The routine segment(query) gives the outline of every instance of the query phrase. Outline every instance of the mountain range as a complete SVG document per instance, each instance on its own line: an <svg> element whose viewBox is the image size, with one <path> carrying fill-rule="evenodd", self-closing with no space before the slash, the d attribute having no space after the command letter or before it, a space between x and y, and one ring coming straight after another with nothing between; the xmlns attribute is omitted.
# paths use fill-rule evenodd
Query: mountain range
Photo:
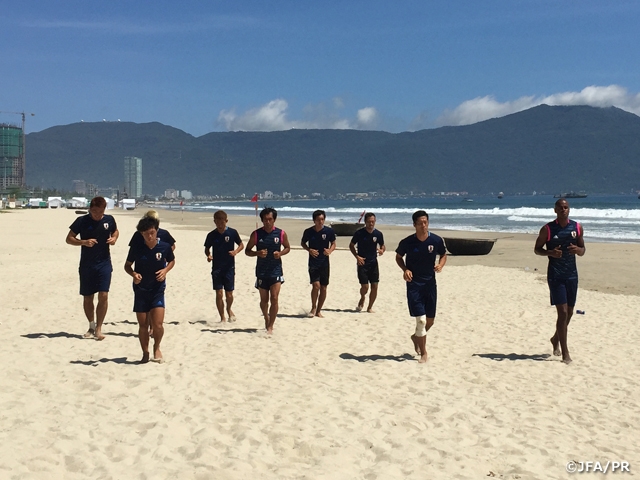
<svg viewBox="0 0 640 480"><path fill-rule="evenodd" d="M53 127L26 135L28 185L71 190L73 180L81 179L102 187L112 187L124 184L124 156L143 158L143 192L156 195L169 188L190 190L197 195L228 195L251 194L267 190L297 194L316 192L328 195L351 192L380 192L391 193L461 191L480 194L503 191L507 194L534 191L552 193L571 190L604 193L628 192L640 188L640 117L615 107L553 106L542 105L518 113L465 126L445 127L395 134L378 131L339 130L294 130L271 132L214 132L198 137L161 123L85 122Z"/></svg>

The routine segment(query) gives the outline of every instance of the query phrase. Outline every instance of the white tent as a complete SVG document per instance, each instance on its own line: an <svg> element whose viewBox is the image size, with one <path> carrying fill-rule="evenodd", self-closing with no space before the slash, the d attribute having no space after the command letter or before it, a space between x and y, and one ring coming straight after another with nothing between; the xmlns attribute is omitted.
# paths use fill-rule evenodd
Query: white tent
<svg viewBox="0 0 640 480"><path fill-rule="evenodd" d="M126 210L131 210L135 209L136 205L136 203L135 199L124 199L120 202L122 203L122 208Z"/></svg>
<svg viewBox="0 0 640 480"><path fill-rule="evenodd" d="M87 198L83 197L72 197L67 203L67 208L87 208L88 204L88 202Z"/></svg>
<svg viewBox="0 0 640 480"><path fill-rule="evenodd" d="M47 203L49 208L61 208L65 206L65 201L60 197L48 197Z"/></svg>

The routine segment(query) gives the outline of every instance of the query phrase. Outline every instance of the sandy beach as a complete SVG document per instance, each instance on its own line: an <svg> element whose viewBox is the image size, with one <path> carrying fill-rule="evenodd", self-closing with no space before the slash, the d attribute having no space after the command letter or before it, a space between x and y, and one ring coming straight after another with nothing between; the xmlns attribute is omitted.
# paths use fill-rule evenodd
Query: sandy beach
<svg viewBox="0 0 640 480"><path fill-rule="evenodd" d="M533 255L534 235L501 236L489 256L451 257L438 279L438 315L427 339L429 362L419 366L409 338L416 324L407 313L404 281L394 259L397 243L413 229L380 226L389 250L380 259L381 284L374 314L357 313L358 289L354 259L346 248L350 238L340 237L331 259L331 279L323 319L306 317L310 304L306 252L297 247L283 259L285 278L273 337L266 336L254 282L255 259L239 255L236 262L235 323L219 323L203 243L213 224L210 214L160 210L161 224L177 239L176 266L167 276L164 364L137 365L140 356L130 277L123 271L128 242L144 209L131 212L113 211L121 236L111 251L114 270L103 342L81 339L87 327L78 290L79 248L64 244L68 229L76 216L73 210L29 210L0 213L0 270L3 274L0 301L0 358L5 372L0 378L0 478L15 479L359 479L450 478L565 479L567 462L630 462L631 477L640 466L640 392L637 318L640 306L636 276L640 244L587 243L587 254L577 261L581 279L577 307L587 314L574 316L568 332L573 364L565 365L552 355L549 340L554 331L555 309L549 305L545 258ZM311 222L280 220L275 224L287 231L292 246L298 246L303 231ZM231 216L229 223L246 240L255 226L255 218Z"/></svg>

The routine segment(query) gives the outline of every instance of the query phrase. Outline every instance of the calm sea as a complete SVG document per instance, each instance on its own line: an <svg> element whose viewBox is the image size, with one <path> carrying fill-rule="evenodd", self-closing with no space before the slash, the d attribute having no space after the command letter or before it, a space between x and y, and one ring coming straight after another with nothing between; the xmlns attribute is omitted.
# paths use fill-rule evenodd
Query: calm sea
<svg viewBox="0 0 640 480"><path fill-rule="evenodd" d="M537 233L543 224L555 218L553 207L555 200L552 195L532 195L528 196L506 196L502 199L476 196L465 199L459 197L353 200L320 200L298 201L285 200L271 201L259 200L258 205L260 209L267 205L276 208L280 217L311 220L312 211L323 208L327 214L327 223L341 221L356 222L364 210L374 212L378 223L385 224L411 226L411 214L419 208L429 212L431 228L469 231L511 233ZM635 195L591 195L582 199L569 199L571 210L570 217L583 225L586 238L603 241L640 242L640 199ZM185 210L203 211L227 210L230 214L255 216L255 207L250 201L242 202L217 202L185 205Z"/></svg>

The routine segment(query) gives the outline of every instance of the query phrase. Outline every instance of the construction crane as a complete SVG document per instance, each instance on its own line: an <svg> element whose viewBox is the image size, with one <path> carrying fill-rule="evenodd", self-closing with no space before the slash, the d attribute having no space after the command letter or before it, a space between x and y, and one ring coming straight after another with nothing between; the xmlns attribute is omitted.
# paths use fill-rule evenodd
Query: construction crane
<svg viewBox="0 0 640 480"><path fill-rule="evenodd" d="M26 115L36 116L34 113L17 112L9 111L0 111L0 114L12 114L21 115L22 121L21 127L22 135L22 173L21 186L24 187L26 186L26 144L25 125Z"/></svg>

